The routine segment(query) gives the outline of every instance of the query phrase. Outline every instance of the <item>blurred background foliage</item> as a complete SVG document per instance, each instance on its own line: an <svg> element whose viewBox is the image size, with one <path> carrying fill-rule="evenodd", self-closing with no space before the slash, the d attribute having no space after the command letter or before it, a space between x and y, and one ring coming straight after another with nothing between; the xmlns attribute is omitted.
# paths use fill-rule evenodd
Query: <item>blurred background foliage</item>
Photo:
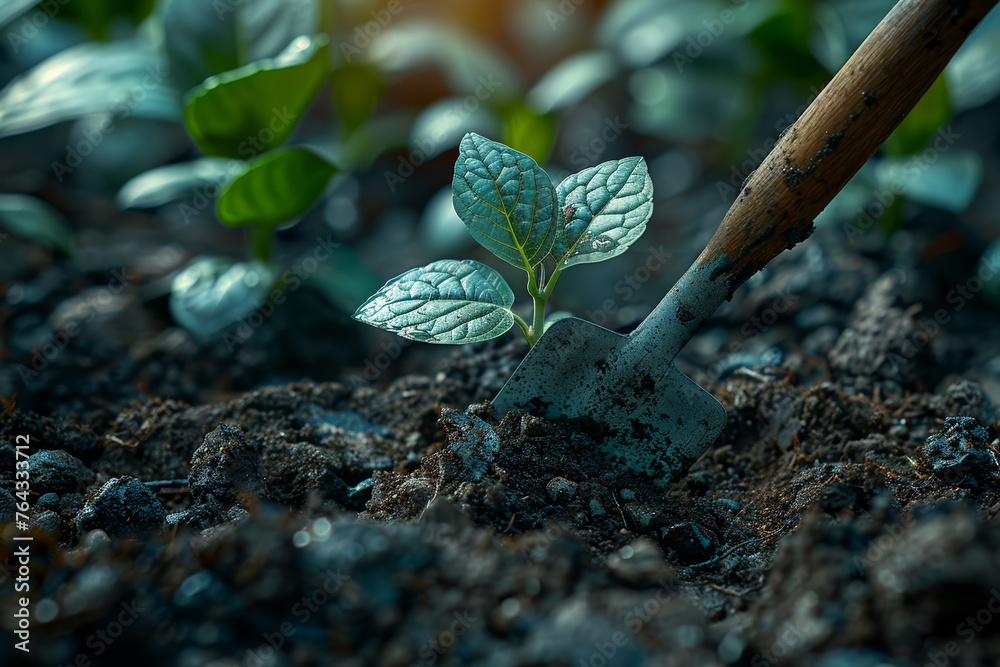
<svg viewBox="0 0 1000 667"><path fill-rule="evenodd" d="M450 183L458 141L472 130L531 154L557 180L581 168L628 155L645 156L655 183L656 205L650 231L631 253L568 282L557 306L583 315L609 297L623 302L608 325L620 328L637 322L704 246L748 174L894 3L887 0L525 0L9 0L0 10L0 190L0 225L17 238L95 270L122 261L114 252L95 258L103 238L87 230L96 216L116 216L104 202L155 219L163 245L159 278L144 285L148 300L169 298L171 315L195 337L209 339L247 315L322 238L332 239L333 257L305 276L337 312L347 314L381 283L411 266L446 257L483 255L451 209ZM845 230L846 240L868 252L922 258L958 248L975 259L996 235L1000 74L1000 16L995 12L976 31L923 101L816 222ZM638 298L621 299L619 283L650 255L646 247L670 254L676 263ZM19 278L16 261L0 282L8 285Z"/></svg>

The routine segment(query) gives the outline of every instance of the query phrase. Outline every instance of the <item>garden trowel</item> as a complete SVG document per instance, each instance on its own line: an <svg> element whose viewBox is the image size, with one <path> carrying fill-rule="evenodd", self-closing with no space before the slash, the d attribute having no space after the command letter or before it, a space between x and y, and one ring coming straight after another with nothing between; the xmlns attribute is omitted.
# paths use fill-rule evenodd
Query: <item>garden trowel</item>
<svg viewBox="0 0 1000 667"><path fill-rule="evenodd" d="M735 202L703 252L646 319L630 335L622 335L580 319L566 318L553 323L531 350L493 402L499 414L520 409L549 418L587 416L609 427L602 446L611 458L631 470L651 476L661 487L671 486L720 434L727 421L727 412L715 398L675 368L673 360L683 346L733 291L780 253L806 239L813 232L813 220L886 139L933 83L965 39L998 0L902 0L895 6L800 117L780 137L770 154L742 185Z"/></svg>

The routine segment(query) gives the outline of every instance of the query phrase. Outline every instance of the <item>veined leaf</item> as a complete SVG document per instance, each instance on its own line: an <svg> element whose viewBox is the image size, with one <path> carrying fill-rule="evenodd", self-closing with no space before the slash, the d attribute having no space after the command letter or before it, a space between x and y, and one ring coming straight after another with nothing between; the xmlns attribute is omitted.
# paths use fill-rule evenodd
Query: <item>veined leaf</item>
<svg viewBox="0 0 1000 667"><path fill-rule="evenodd" d="M527 155L471 132L462 139L453 182L453 199L455 210L466 225L474 239L498 257L519 268L534 267L546 257L555 239L556 223L556 193L547 174Z"/></svg>
<svg viewBox="0 0 1000 667"><path fill-rule="evenodd" d="M411 340L442 344L462 344L489 340L505 333L515 323L511 309L514 299L513 292L498 272L483 264L472 260L440 260L423 267L413 269L391 280L357 309L353 317L359 321L388 330Z"/></svg>
<svg viewBox="0 0 1000 667"><path fill-rule="evenodd" d="M652 213L653 188L645 160L639 156L609 161L567 177L557 188L558 198L562 214L551 253L559 270L576 264L598 262L621 254L641 236Z"/></svg>

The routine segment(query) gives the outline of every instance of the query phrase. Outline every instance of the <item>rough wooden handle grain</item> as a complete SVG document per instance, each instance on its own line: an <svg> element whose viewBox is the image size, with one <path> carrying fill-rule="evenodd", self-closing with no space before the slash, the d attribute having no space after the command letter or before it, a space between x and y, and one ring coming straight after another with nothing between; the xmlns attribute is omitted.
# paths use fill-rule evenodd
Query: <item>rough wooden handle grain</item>
<svg viewBox="0 0 1000 667"><path fill-rule="evenodd" d="M813 220L880 146L926 92L967 37L998 0L900 0L794 124L781 137L768 156L747 181L697 263L706 264L725 258L716 272L728 273L731 292L784 250L798 244L813 232Z"/></svg>

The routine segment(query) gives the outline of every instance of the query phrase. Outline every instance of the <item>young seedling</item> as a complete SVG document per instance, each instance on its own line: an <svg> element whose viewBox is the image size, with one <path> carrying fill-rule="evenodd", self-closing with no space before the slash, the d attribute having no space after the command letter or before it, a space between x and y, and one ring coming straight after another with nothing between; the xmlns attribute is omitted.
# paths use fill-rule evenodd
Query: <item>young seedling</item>
<svg viewBox="0 0 1000 667"><path fill-rule="evenodd" d="M413 340L443 344L473 343L498 337L517 323L531 346L545 332L545 308L563 271L575 265L606 260L621 254L642 235L652 212L652 184L644 158L632 157L609 161L573 174L554 187L547 173L527 155L471 132L463 138L452 184L454 207L474 239L496 256L527 273L527 290L534 304L530 323L513 311L514 293L497 271L475 260L439 260L396 276L359 307L353 318Z"/></svg>

